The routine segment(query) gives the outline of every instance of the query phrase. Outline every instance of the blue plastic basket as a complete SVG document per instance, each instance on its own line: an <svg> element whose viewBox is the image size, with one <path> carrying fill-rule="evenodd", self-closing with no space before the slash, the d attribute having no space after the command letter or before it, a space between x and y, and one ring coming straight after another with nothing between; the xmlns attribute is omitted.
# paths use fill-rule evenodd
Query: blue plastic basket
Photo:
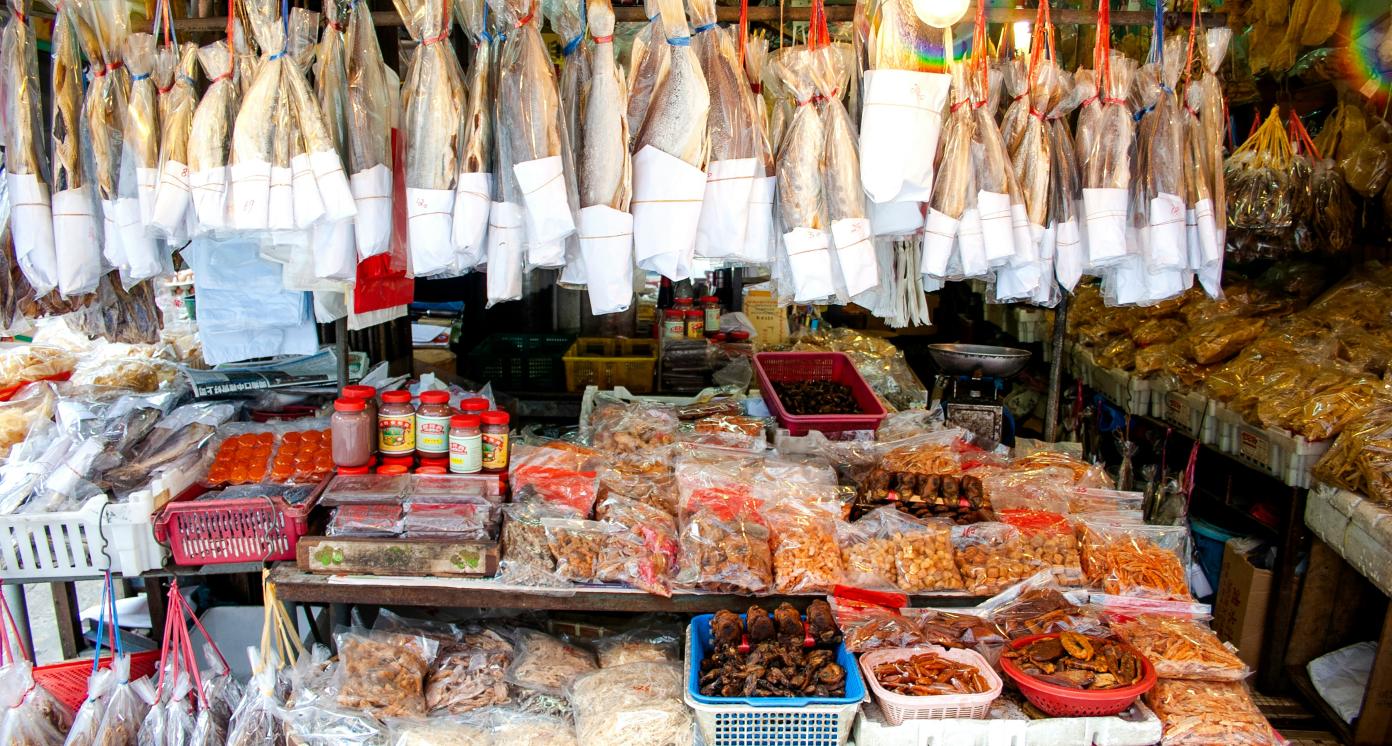
<svg viewBox="0 0 1392 746"><path fill-rule="evenodd" d="M841 746L848 738L861 702L866 698L866 689L854 656L842 645L837 646L837 661L846 671L845 696L836 698L814 697L781 698L751 697L728 698L703 696L699 692L700 664L711 647L710 624L713 614L703 614L693 618L689 629L686 665L687 682L686 701L695 713L706 746Z"/></svg>

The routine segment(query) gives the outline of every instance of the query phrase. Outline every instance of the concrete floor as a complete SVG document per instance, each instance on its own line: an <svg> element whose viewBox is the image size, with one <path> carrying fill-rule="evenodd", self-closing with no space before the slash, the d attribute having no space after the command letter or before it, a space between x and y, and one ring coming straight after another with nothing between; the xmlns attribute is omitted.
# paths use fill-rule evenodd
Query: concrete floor
<svg viewBox="0 0 1392 746"><path fill-rule="evenodd" d="M57 662L63 659L56 621L53 609L53 599L49 585L40 583L25 585L25 598L28 609L36 663L40 665ZM101 602L102 581L81 581L76 584L79 609L96 605Z"/></svg>

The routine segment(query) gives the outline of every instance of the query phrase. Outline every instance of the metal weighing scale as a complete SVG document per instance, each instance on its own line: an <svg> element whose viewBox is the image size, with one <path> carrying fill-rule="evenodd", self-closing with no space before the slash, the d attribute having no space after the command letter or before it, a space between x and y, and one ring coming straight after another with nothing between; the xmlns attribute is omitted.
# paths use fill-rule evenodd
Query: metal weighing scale
<svg viewBox="0 0 1392 746"><path fill-rule="evenodd" d="M938 383L942 390L941 399L945 417L948 422L970 430L978 436L999 443L1003 433L1005 380L1023 369L1031 356L1030 351L1006 347L950 343L928 345L929 352L939 369Z"/></svg>

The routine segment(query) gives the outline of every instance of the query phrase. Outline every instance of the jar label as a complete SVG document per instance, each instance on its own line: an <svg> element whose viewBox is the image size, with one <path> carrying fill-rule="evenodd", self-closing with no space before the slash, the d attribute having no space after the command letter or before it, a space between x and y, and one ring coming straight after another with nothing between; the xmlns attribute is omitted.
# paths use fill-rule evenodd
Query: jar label
<svg viewBox="0 0 1392 746"><path fill-rule="evenodd" d="M507 467L508 449L508 433L486 433L481 436L482 444L482 467L492 469L501 469Z"/></svg>
<svg viewBox="0 0 1392 746"><path fill-rule="evenodd" d="M383 453L390 454L409 453L415 451L415 415L383 415L379 413L378 425L379 429L379 450Z"/></svg>
<svg viewBox="0 0 1392 746"><path fill-rule="evenodd" d="M462 437L452 437L449 441L449 468L452 473L474 473L480 471L482 467L482 437L477 435Z"/></svg>
<svg viewBox="0 0 1392 746"><path fill-rule="evenodd" d="M444 454L449 452L449 427L450 417L438 417L422 416L418 414L417 419L416 450L420 452Z"/></svg>

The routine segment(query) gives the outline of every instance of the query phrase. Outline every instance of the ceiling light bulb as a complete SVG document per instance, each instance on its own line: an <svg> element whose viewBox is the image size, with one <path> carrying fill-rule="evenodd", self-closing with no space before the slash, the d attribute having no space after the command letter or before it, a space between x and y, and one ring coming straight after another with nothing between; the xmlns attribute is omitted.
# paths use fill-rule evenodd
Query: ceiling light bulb
<svg viewBox="0 0 1392 746"><path fill-rule="evenodd" d="M952 26L965 16L971 0L913 0L912 4L916 15L926 24L935 28L946 28Z"/></svg>

